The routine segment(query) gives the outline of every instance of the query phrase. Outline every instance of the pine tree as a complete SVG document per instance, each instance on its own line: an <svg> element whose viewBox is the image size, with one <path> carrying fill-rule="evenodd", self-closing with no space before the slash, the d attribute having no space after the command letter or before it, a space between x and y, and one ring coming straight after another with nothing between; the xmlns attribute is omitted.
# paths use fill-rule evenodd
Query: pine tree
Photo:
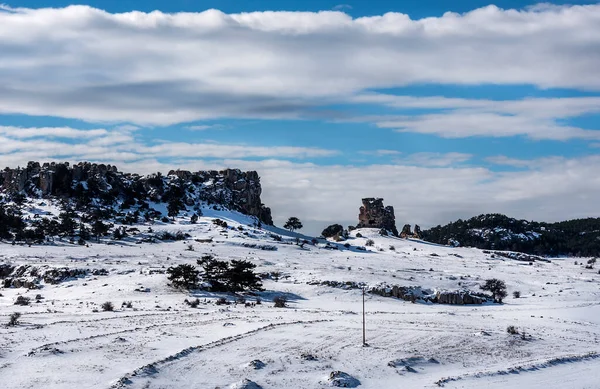
<svg viewBox="0 0 600 389"><path fill-rule="evenodd" d="M286 223L285 222L284 228L289 230L292 232L296 230L299 230L303 228L303 226L300 220L296 217L290 217Z"/></svg>

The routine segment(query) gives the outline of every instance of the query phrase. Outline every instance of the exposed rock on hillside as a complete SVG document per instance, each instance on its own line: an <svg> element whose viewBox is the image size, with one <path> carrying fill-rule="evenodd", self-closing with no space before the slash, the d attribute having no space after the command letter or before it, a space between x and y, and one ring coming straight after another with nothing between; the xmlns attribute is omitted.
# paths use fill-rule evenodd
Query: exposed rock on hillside
<svg viewBox="0 0 600 389"><path fill-rule="evenodd" d="M340 236L343 233L344 229L342 225L336 224L334 224L329 226L322 231L321 235L326 238L331 238L336 236Z"/></svg>
<svg viewBox="0 0 600 389"><path fill-rule="evenodd" d="M382 198L365 198L361 200L364 205L360 207L359 222L356 228L375 228L384 229L392 232L397 237L398 233L395 222L395 217L394 208L391 206L384 207Z"/></svg>
<svg viewBox="0 0 600 389"><path fill-rule="evenodd" d="M32 197L74 197L84 201L94 198L110 201L119 198L129 205L146 201L168 202L178 195L185 205L191 206L200 201L216 204L256 217L266 224L272 225L271 211L260 202L262 190L258 173L254 171L245 172L235 169L228 169L221 171L206 171L192 172L179 170L170 172L166 178L159 173L147 176L119 172L116 166L83 162L72 166L68 163L47 163L29 162L26 168L6 169L0 172L0 192L9 193L24 193Z"/></svg>

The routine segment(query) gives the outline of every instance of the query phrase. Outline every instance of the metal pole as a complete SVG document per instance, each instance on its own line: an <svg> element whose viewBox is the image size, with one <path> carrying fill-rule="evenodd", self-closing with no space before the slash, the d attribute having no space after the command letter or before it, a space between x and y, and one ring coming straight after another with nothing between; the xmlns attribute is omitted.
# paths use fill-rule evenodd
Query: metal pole
<svg viewBox="0 0 600 389"><path fill-rule="evenodd" d="M363 311L363 346L366 346L366 340L365 321L365 289L363 286L362 293Z"/></svg>

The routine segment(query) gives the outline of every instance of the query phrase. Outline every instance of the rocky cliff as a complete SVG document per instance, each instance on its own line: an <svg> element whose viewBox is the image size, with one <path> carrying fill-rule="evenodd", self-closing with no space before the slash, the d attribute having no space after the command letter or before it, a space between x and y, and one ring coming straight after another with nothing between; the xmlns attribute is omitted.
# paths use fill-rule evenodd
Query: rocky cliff
<svg viewBox="0 0 600 389"><path fill-rule="evenodd" d="M186 206L192 206L201 201L211 204L217 204L258 218L265 224L272 224L271 210L260 201L262 190L258 173L254 171L245 172L235 169L228 169L220 171L204 171L194 172L178 170L172 171L165 177L159 173L146 176L120 172L115 166L83 162L73 165L66 163L47 163L29 162L26 168L7 168L0 172L0 192L9 194L22 193L32 197L51 197L72 198L89 202L94 199L109 202L116 200L132 205L149 201L160 202L170 202L176 195Z"/></svg>
<svg viewBox="0 0 600 389"><path fill-rule="evenodd" d="M398 236L398 232L396 226L394 208L390 206L385 207L382 198L364 198L362 201L362 206L360 207L359 222L356 228L377 228L384 229L391 232L396 236Z"/></svg>

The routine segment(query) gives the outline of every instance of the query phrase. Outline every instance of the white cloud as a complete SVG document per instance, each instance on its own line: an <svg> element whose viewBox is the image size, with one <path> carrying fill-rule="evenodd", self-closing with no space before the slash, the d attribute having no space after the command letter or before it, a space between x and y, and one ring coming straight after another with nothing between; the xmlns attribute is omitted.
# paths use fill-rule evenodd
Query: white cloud
<svg viewBox="0 0 600 389"><path fill-rule="evenodd" d="M55 127L33 128L29 128L10 126L0 126L0 135L10 136L11 137L20 139L27 138L37 138L41 137L50 138L69 138L74 139L93 138L108 134L108 131L104 129L80 130L67 127Z"/></svg>
<svg viewBox="0 0 600 389"><path fill-rule="evenodd" d="M112 14L85 6L73 6L57 9L15 9L0 13L0 113L62 116L97 122L126 122L138 124L159 125L223 117L256 118L299 118L332 114L315 112L314 107L345 100L366 90L422 83L463 84L531 84L543 88L552 86L600 91L600 4L514 11L490 6L464 14L447 13L440 17L412 20L406 15L395 13L354 19L341 12L258 12L228 15L216 10L194 13L166 14L160 12Z"/></svg>
<svg viewBox="0 0 600 389"><path fill-rule="evenodd" d="M198 125L188 126L185 128L191 131L204 131L212 129L222 129L226 128L222 125L218 124L215 124L211 125Z"/></svg>
<svg viewBox="0 0 600 389"><path fill-rule="evenodd" d="M334 5L333 9L338 11L351 10L354 8L351 5L347 4L339 4L335 6Z"/></svg>
<svg viewBox="0 0 600 389"><path fill-rule="evenodd" d="M296 159L330 157L339 154L339 151L314 147L267 146L258 146L212 143L213 142L191 143L160 141L156 144L150 144L142 142L134 137L129 127L109 131L105 130L80 130L69 128L32 128L24 129L16 127L0 127L0 153L3 162L18 160L22 164L24 154L28 158L49 160L64 157L87 160L99 160L132 161L156 158L221 158L292 158ZM49 139L54 138L69 138L70 142Z"/></svg>
<svg viewBox="0 0 600 389"><path fill-rule="evenodd" d="M380 157L389 156L396 156L402 154L400 151L396 150L383 149L379 149L377 150L365 150L360 152L360 154L367 155L372 155Z"/></svg>
<svg viewBox="0 0 600 389"><path fill-rule="evenodd" d="M469 161L473 156L470 154L454 152L447 153L425 152L421 152L408 155L402 159L396 159L395 162L399 164L414 165L426 167L449 167Z"/></svg>
<svg viewBox="0 0 600 389"><path fill-rule="evenodd" d="M600 113L600 97L554 98L533 98L517 100L504 100L498 101L438 97L427 97L423 98L370 93L351 97L350 101L360 103L381 104L395 108L410 108L440 110L438 113L407 116L391 115L368 116L345 119L338 119L338 121L350 121L373 122L377 127L395 129L400 132L412 132L438 135L447 138L458 138L475 136L484 137L495 137L526 136L535 140L546 139L563 141L571 139L596 140L600 139L600 131L591 130L565 125L564 119L583 115Z"/></svg>

